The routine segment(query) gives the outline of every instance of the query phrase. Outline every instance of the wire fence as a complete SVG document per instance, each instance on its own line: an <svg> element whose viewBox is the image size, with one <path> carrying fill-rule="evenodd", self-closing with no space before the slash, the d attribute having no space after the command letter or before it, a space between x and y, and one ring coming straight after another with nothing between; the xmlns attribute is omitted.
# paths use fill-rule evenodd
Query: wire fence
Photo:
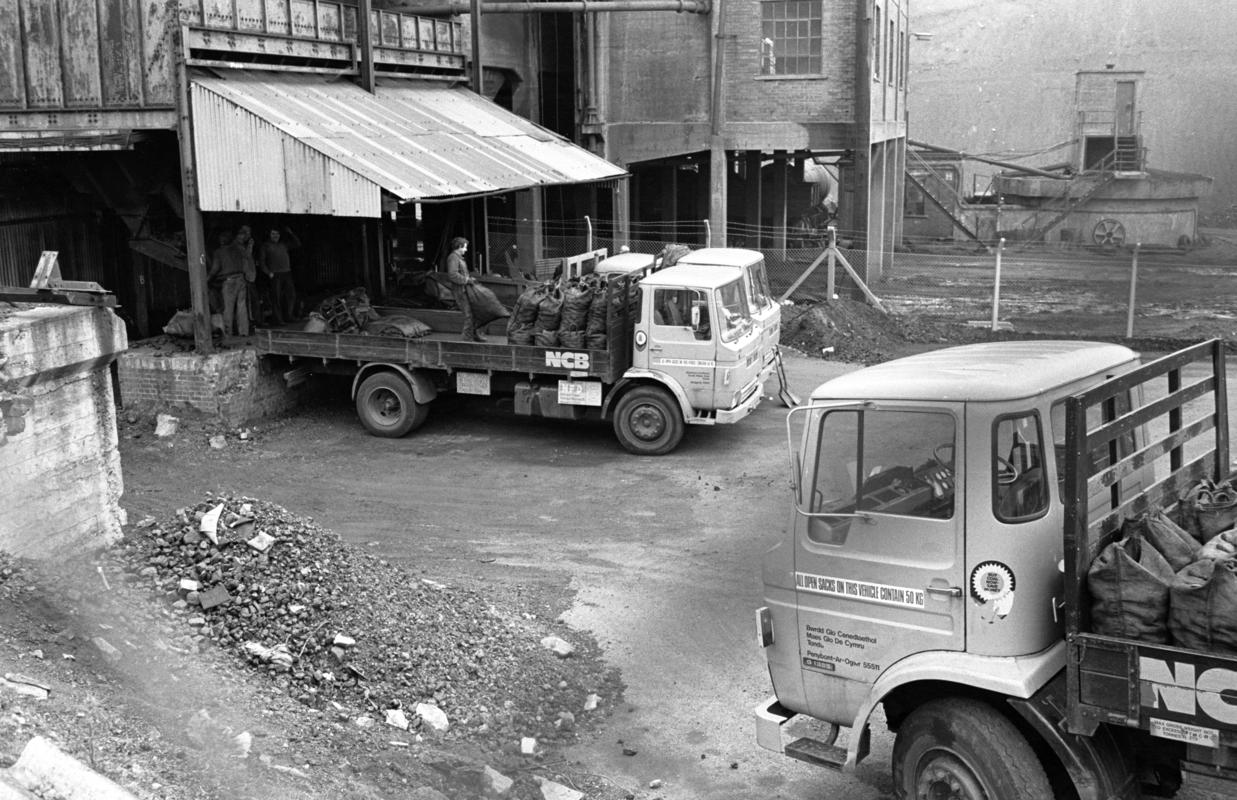
<svg viewBox="0 0 1237 800"><path fill-rule="evenodd" d="M837 232L838 251L893 314L929 316L968 324L1010 326L1019 331L1071 335L1195 338L1214 335L1237 339L1237 231L1231 240L1216 237L1191 249L1140 247L1101 248L1039 243L922 242L894 252L880 270L868 268L878 260L860 245L854 231ZM711 242L710 226L704 221L632 224L630 237L620 241L580 220L545 224L546 258L537 264L537 278L548 278L561 257L603 247L615 254L622 245L637 253L655 254L671 243L702 247ZM828 240L826 231L792 229L785 230L730 225L725 245L762 251L774 294L781 295L823 255ZM491 223L489 262L497 267L517 237L514 219ZM827 300L827 267L821 262L790 298L799 303ZM835 272L838 294L863 299L840 265Z"/></svg>

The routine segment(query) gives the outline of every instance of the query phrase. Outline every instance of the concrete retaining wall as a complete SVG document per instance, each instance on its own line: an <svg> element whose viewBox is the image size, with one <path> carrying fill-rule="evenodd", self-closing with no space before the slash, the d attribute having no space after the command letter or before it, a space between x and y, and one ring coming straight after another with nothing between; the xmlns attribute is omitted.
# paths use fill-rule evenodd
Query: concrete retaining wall
<svg viewBox="0 0 1237 800"><path fill-rule="evenodd" d="M277 365L270 359L262 359L251 349L228 350L208 355L192 353L167 354L138 344L119 358L119 375L121 402L126 410L134 409L155 412L191 409L232 426L239 426L256 419L274 416L295 407L299 392L287 387L282 373L291 367Z"/></svg>
<svg viewBox="0 0 1237 800"><path fill-rule="evenodd" d="M19 555L46 558L113 541L119 537L125 514L119 504L123 484L118 449L114 398L109 364L128 346L123 322L109 309L23 304L0 309L0 494L0 548Z"/></svg>

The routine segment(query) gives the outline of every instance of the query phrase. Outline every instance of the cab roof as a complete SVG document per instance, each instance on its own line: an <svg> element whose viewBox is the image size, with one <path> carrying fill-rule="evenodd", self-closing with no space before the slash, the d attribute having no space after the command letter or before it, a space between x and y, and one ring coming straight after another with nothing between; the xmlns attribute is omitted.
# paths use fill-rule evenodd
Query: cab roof
<svg viewBox="0 0 1237 800"><path fill-rule="evenodd" d="M998 401L1028 398L1097 375L1117 374L1137 365L1138 353L1120 345L1074 341L1008 341L956 346L909 356L851 372L821 384L811 395L814 400L849 399L863 400Z"/></svg>
<svg viewBox="0 0 1237 800"><path fill-rule="evenodd" d="M741 276L729 269L717 270L716 265L684 264L680 262L674 266L658 271L640 279L640 285L663 286L678 286L707 289L717 288L739 281Z"/></svg>
<svg viewBox="0 0 1237 800"><path fill-rule="evenodd" d="M760 252L752 250L737 248L705 248L693 251L677 260L676 264L704 264L734 267L744 267L764 259Z"/></svg>

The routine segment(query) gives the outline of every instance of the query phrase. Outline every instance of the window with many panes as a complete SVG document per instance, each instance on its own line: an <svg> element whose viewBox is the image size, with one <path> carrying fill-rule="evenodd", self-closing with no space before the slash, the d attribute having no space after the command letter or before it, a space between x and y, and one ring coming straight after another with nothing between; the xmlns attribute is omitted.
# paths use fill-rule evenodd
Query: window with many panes
<svg viewBox="0 0 1237 800"><path fill-rule="evenodd" d="M882 39L881 9L878 5L874 10L874 22L872 27L873 79L879 81L881 72L881 66L883 58Z"/></svg>
<svg viewBox="0 0 1237 800"><path fill-rule="evenodd" d="M765 0L762 4L762 75L819 75L823 72L822 0Z"/></svg>

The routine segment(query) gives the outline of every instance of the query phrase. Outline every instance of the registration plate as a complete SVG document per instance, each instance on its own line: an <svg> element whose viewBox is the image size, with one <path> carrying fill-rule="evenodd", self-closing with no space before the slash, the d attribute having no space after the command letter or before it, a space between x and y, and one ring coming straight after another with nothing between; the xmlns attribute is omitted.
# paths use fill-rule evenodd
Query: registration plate
<svg viewBox="0 0 1237 800"><path fill-rule="evenodd" d="M456 391L461 394L490 396L491 392L489 373L469 372L462 371L456 373Z"/></svg>
<svg viewBox="0 0 1237 800"><path fill-rule="evenodd" d="M563 405L573 405L601 407L602 390L601 383L596 381L582 381L558 380L558 402Z"/></svg>

